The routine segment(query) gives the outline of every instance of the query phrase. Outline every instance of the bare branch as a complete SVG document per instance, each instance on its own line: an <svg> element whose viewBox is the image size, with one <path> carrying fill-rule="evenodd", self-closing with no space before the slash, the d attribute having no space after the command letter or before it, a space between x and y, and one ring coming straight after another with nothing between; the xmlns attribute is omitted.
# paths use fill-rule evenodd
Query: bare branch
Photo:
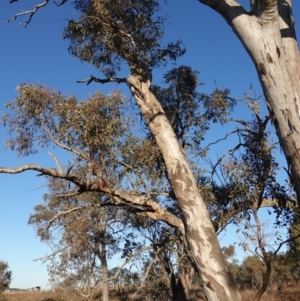
<svg viewBox="0 0 300 301"><path fill-rule="evenodd" d="M157 220L163 221L172 227L176 228L181 234L185 234L184 226L182 220L168 211L157 202L149 198L142 196L137 196L129 194L127 192L119 190L114 190L111 195L114 197L115 201L120 203L124 202L130 205L136 205L143 206L149 209L139 214L142 215L147 216L153 219L159 221Z"/></svg>
<svg viewBox="0 0 300 301"><path fill-rule="evenodd" d="M158 260L158 256L162 249L163 248L158 248L156 252L155 257L149 264L147 268L144 276L141 282L141 286L140 284L141 288L143 286L146 279L147 278L151 268L156 261Z"/></svg>
<svg viewBox="0 0 300 301"><path fill-rule="evenodd" d="M46 185L41 185L43 186L40 186L36 188L29 190L23 195L26 196L28 192L32 191L37 190L45 186Z"/></svg>
<svg viewBox="0 0 300 301"><path fill-rule="evenodd" d="M212 145L216 144L221 141L226 140L228 137L229 136L238 132L242 130L241 129L237 129L231 132L226 134L224 137L217 140L208 144L205 148L208 148Z"/></svg>
<svg viewBox="0 0 300 301"><path fill-rule="evenodd" d="M33 164L28 164L18 167L14 168L10 168L0 167L0 173L15 174L21 173L25 171L32 170L37 171L42 173L37 175L38 176L47 175L52 177L55 178L59 178L64 179L73 183L80 187L86 187L85 182L81 181L78 177L70 175L64 172L58 172L55 168L49 169Z"/></svg>
<svg viewBox="0 0 300 301"><path fill-rule="evenodd" d="M31 21L35 13L42 7L46 6L48 4L49 0L45 0L45 1L41 3L36 5L32 10L27 11L23 11L17 14L13 17L7 20L6 22L8 23L17 19L18 17L26 15L29 15L29 17L27 21L23 23L19 23L19 25L22 25L26 27ZM11 0L10 3L16 2L19 0ZM66 0L63 1L66 2Z"/></svg>
<svg viewBox="0 0 300 301"><path fill-rule="evenodd" d="M127 79L125 78L113 78L101 79L97 78L92 75L91 74L90 78L83 80L78 80L77 83L87 83L88 86L91 82L95 82L103 84L111 82L123 83L127 83Z"/></svg>
<svg viewBox="0 0 300 301"><path fill-rule="evenodd" d="M102 205L98 204L97 205L93 205L79 206L63 211L60 212L50 219L46 227L45 226L45 231L49 231L48 230L54 221L58 218L62 216L64 216L71 213L75 211L77 211L93 207L99 207Z"/></svg>
<svg viewBox="0 0 300 301"><path fill-rule="evenodd" d="M217 167L224 158L225 157L229 154L233 154L235 152L241 147L245 144L239 143L239 144L225 152L217 161L217 162L213 167L211 174L211 178L212 178L214 174Z"/></svg>
<svg viewBox="0 0 300 301"><path fill-rule="evenodd" d="M120 267L116 273L115 274L115 275L97 284L97 288L98 288L105 282L111 281L112 280L116 278L120 274L122 270L131 260L133 258L139 255L143 252L147 250L152 249L153 247L151 244L150 246L144 247L140 249L140 250L135 253L131 254L126 260Z"/></svg>
<svg viewBox="0 0 300 301"><path fill-rule="evenodd" d="M82 181L78 176L70 175L69 171L66 172L58 171L54 168L50 169L44 168L38 165L31 164L27 164L19 167L13 168L8 168L0 167L0 173L15 174L21 173L25 171L32 170L40 172L39 176L45 175L50 176L54 178L60 178L73 183L79 187L79 189L77 192L73 192L72 195L78 195L84 192L91 191L95 191L104 193L113 197L116 203L125 203L129 205L136 205L143 206L148 211L147 215L155 220L163 221L169 225L175 228L183 234L185 233L184 226L182 220L168 211L158 203L150 198L139 195L133 195L124 191L116 189L117 190L113 190L105 186L106 187L101 186L97 183L92 183L88 185L86 181Z"/></svg>
<svg viewBox="0 0 300 301"><path fill-rule="evenodd" d="M242 202L240 203L235 203L230 207L226 209L226 213L222 213L216 217L213 221L213 223L215 230L218 235L222 232L232 219L240 213L245 212L250 210L248 202ZM263 199L260 208L266 208L270 207L275 208L279 208L280 206L279 201L276 199ZM296 204L291 201L287 201L284 208L298 208L298 204ZM254 199L253 203L257 202Z"/></svg>
<svg viewBox="0 0 300 301"><path fill-rule="evenodd" d="M146 183L145 183L141 173L140 173L135 169L134 168L134 167L122 161L120 161L116 159L115 158L116 162L117 162L127 168L131 170L137 175L141 182L144 188L147 195L148 196L150 196L150 194L147 186Z"/></svg>
<svg viewBox="0 0 300 301"><path fill-rule="evenodd" d="M300 234L296 235L298 236L292 237L280 243L278 247L274 253L275 256L279 251L283 245L291 241L293 241L299 238L300 236Z"/></svg>
<svg viewBox="0 0 300 301"><path fill-rule="evenodd" d="M49 255L42 257L34 259L32 260L35 261L41 260L43 262L41 263L45 263L48 260L50 259L51 261L53 257L54 257L59 253L64 251L67 247L67 246L64 247L54 252Z"/></svg>
<svg viewBox="0 0 300 301"><path fill-rule="evenodd" d="M56 163L60 173L61 171L63 174L63 169L61 164L55 155L50 152L47 153L53 158L53 159Z"/></svg>
<svg viewBox="0 0 300 301"><path fill-rule="evenodd" d="M59 142L55 139L50 131L43 125L41 125L41 128L46 131L50 138L52 142L63 149L73 153L78 156L88 161L89 159L86 155L79 151L73 148Z"/></svg>

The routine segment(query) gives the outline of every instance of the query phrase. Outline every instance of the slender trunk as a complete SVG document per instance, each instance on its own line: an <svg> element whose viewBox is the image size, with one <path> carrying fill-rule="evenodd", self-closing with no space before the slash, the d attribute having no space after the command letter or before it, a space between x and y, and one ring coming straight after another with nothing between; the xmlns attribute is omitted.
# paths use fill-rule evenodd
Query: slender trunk
<svg viewBox="0 0 300 301"><path fill-rule="evenodd" d="M300 87L299 83L300 77L300 60L294 26L294 22L291 10L291 0L282 0L254 1L251 14L247 13L242 7L232 0L199 0L200 2L209 6L215 10L223 16L241 41L249 54L256 67L269 111L272 116L273 123L277 132L281 146L287 161L291 179L292 179L299 202L300 202Z"/></svg>
<svg viewBox="0 0 300 301"><path fill-rule="evenodd" d="M266 265L266 271L263 275L263 282L261 287L256 294L253 300L254 301L259 301L266 290L269 284L270 277L271 273L271 267L272 269L271 262L271 257L267 252L264 245L263 236L261 230L261 224L258 217L258 208L257 204L255 204L253 210L253 215L256 223L257 231L257 237L259 249L261 250L263 257L263 259Z"/></svg>
<svg viewBox="0 0 300 301"><path fill-rule="evenodd" d="M253 297L253 301L259 301L267 289L270 280L271 270L271 261L269 258L265 260L267 270L263 276L263 283L261 287L257 292L254 298Z"/></svg>
<svg viewBox="0 0 300 301"><path fill-rule="evenodd" d="M102 277L101 282L102 282L101 286L102 292L102 301L109 301L109 285L107 280L109 279L109 274L107 260L106 246L105 233L106 228L104 227L99 231L95 237L95 245L96 245L95 249L95 253L99 260L100 260L102 273Z"/></svg>
<svg viewBox="0 0 300 301"><path fill-rule="evenodd" d="M102 288L102 301L109 301L109 287L107 279L109 278L109 275L107 262L106 247L105 243L101 240L100 246L101 246L100 254L100 258L102 273L102 283L103 281Z"/></svg>
<svg viewBox="0 0 300 301"><path fill-rule="evenodd" d="M207 212L205 204L197 188L195 180L184 152L161 106L154 95L150 90L150 79L141 79L141 76L133 74L127 80L136 101L145 120L156 140L164 159L168 171L168 175L179 206L183 214L183 219L185 227L191 255L200 274L203 278L203 287L208 301L229 301L241 300L237 287L230 273L224 260L214 228Z"/></svg>

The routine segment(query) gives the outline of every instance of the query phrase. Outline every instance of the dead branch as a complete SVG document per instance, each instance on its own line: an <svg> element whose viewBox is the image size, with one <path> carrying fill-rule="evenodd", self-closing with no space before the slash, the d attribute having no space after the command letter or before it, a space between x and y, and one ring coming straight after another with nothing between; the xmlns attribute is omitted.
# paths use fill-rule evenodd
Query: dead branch
<svg viewBox="0 0 300 301"><path fill-rule="evenodd" d="M112 82L123 83L127 83L127 79L125 78L111 78L101 79L97 78L92 75L91 74L90 78L83 80L78 80L77 83L86 83L88 86L91 82L95 82L103 84Z"/></svg>
<svg viewBox="0 0 300 301"><path fill-rule="evenodd" d="M59 170L59 172L63 172L63 169L61 164L56 156L50 152L47 153L53 158L53 159L57 165L57 166Z"/></svg>
<svg viewBox="0 0 300 301"><path fill-rule="evenodd" d="M49 2L49 0L45 0L45 1L36 5L32 10L24 11L21 12L16 14L15 16L11 18L6 21L8 23L12 21L15 21L18 17L26 15L29 15L29 17L27 21L23 23L19 23L19 25L22 25L26 27L31 21L35 13L41 8L46 6ZM19 0L11 0L10 3L16 2ZM68 0L63 0L63 2L66 2Z"/></svg>

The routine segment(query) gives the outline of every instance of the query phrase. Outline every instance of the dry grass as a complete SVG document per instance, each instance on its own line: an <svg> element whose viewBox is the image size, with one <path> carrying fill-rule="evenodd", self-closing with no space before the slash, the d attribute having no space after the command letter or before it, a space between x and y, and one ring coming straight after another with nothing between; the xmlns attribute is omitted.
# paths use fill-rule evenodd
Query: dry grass
<svg viewBox="0 0 300 301"><path fill-rule="evenodd" d="M278 291L277 287L271 288L267 290L267 291L262 297L260 301L300 301L300 286L294 285L296 286L284 288L280 291ZM244 291L241 293L243 301L252 301L254 296L255 296L256 291L250 291L246 290L248 291Z"/></svg>
<svg viewBox="0 0 300 301"><path fill-rule="evenodd" d="M7 301L76 301L73 297L67 296L62 293L54 292L10 292L5 294ZM278 291L276 287L270 289L265 293L261 299L261 301L300 301L300 286L296 285L292 287L283 288L282 291ZM252 301L255 294L255 291L246 290L241 293L243 301ZM120 299L115 298L111 298L110 301L120 301Z"/></svg>
<svg viewBox="0 0 300 301"><path fill-rule="evenodd" d="M75 298L74 299L74 295L65 294L62 292L40 291L42 292L26 292L22 291L24 292L8 292L4 293L4 295L7 301L80 301ZM120 301L117 299L111 298L110 301ZM100 299L97 300L101 300L101 297Z"/></svg>

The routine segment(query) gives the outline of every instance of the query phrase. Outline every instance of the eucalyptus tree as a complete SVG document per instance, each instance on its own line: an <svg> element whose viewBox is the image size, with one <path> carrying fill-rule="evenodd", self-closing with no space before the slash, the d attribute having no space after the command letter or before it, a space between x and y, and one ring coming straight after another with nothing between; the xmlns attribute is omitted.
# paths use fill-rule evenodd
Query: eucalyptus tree
<svg viewBox="0 0 300 301"><path fill-rule="evenodd" d="M108 271L108 260L119 252L120 248L120 242L126 226L122 222L122 231L115 230L122 221L117 215L117 209L105 207L101 208L99 199L105 197L94 192L82 194L79 196L68 196L66 192L68 183L60 179L50 178L47 185L50 192L44 195L44 203L36 206L34 213L30 215L28 223L33 225L42 242L46 243L52 248L52 253L41 259L48 262L48 270L51 284L55 287L61 287L80 295L85 300L93 300L96 294L101 290L102 300L109 301Z"/></svg>
<svg viewBox="0 0 300 301"><path fill-rule="evenodd" d="M110 82L124 83L128 85L147 127L152 131L149 139L155 139L157 146L157 154L161 154L164 159L158 161L163 167L171 195L176 201L181 211L183 223L176 217L153 202L143 200L143 204L149 206L155 211L139 212L151 218L163 218L167 223L177 227L186 236L190 251L199 273L203 276L203 286L208 300L240 300L240 296L226 265L212 224L197 186L197 182L187 159L186 138L190 132L194 130L194 123L181 127L180 123L176 126L168 117L168 111L163 108L159 93L152 85L152 70L165 65L168 59L175 60L185 52L180 40L162 47L164 17L159 16L158 2L150 0L140 1L99 1L74 1L74 6L80 15L77 19L69 21L63 36L70 41L70 53L82 60L91 63L104 74L105 78L92 77L81 82L91 83L92 81L104 84ZM266 98L274 115L273 121L276 126L287 157L292 162L294 179L297 184L297 170L299 162L295 159L298 155L295 151L299 139L295 139L297 131L296 117L290 107L273 106L275 95L284 99L293 95L291 85L282 83L274 84L275 78L272 67L268 72L267 65L275 66L276 58L285 65L284 44L274 44L272 39L269 45L276 45L264 55L258 54L257 67L265 84ZM90 186L70 176L70 171L64 172L61 168L58 173L40 168L25 167L13 170L3 169L3 171L15 173L29 169L35 169L56 177L66 177L83 189L96 189L114 196L114 200L128 200L132 203L138 201L133 196L112 188L102 179L106 164L94 162L88 156L86 160L90 162L90 170L99 180L95 187L95 182ZM214 1L201 1L222 12L227 12L227 21L233 24L244 11L235 1L218 0ZM272 14L275 1L251 1L264 26L264 17L268 21L268 11ZM214 106L219 103L221 115L229 106L225 91L220 91L212 98ZM29 14L28 24L38 9L48 4L47 0L30 11L24 11L14 17ZM123 64L127 64L131 74L126 78L116 77ZM240 33L251 21L252 13L242 26L237 25L235 29ZM170 90L170 98L178 99L176 107L180 107L180 98L177 94L177 90ZM286 73L282 72L280 78L286 79ZM295 107L299 99L294 96ZM68 1L64 0L57 5L62 5ZM181 116L173 114L174 119ZM267 14L258 14L261 10ZM268 90L269 86L276 87Z"/></svg>
<svg viewBox="0 0 300 301"><path fill-rule="evenodd" d="M57 167L51 169L31 164L22 166L18 168L1 168L1 172L16 173L28 170L36 170L42 175L63 179L73 184L69 186L69 190L62 195L58 194L58 198L66 196L73 197L89 191L99 192L111 197L104 205L120 206L126 210L138 215L164 222L173 227L183 235L183 242L186 242L186 232L182 218L182 214L179 209L175 192L159 147L155 144L153 134L142 124L145 134L142 138L136 120L132 121L126 108L126 103L120 94L114 93L109 96L104 96L99 92L91 96L89 101L78 102L75 96L68 97L42 86L21 84L18 88L19 94L13 102L7 104L7 108L11 113L3 116L2 122L8 126L8 131L11 137L7 142L7 146L24 156L37 152L39 147L48 147L52 145L63 149L76 156L65 167L54 154L50 153L56 163ZM202 152L198 145L210 123L217 121L224 122L227 115L235 102L227 99L228 90L216 90L210 95L204 95L196 92L198 85L197 74L190 68L185 66L172 70L166 74L166 88L152 87L161 98L171 123L181 140L179 146L183 156L184 152L198 154ZM163 93L176 93L176 98L169 103L163 97ZM194 172L199 174L199 170L193 165ZM75 168L78 164L85 167L81 169ZM198 187L194 186L199 196Z"/></svg>
<svg viewBox="0 0 300 301"><path fill-rule="evenodd" d="M13 272L9 271L9 267L8 263L1 260L0 261L0 300L2 301L6 301L6 299L3 295L2 293L7 289L8 289L12 279L12 273Z"/></svg>

